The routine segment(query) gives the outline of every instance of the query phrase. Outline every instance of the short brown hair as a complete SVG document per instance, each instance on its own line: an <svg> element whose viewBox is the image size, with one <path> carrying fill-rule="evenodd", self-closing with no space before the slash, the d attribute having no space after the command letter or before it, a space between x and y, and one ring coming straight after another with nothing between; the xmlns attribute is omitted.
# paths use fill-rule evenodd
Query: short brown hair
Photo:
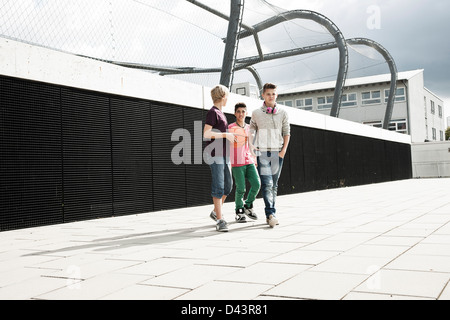
<svg viewBox="0 0 450 320"><path fill-rule="evenodd" d="M240 108L247 108L246 104L242 102L238 103L235 105L235 112Z"/></svg>
<svg viewBox="0 0 450 320"><path fill-rule="evenodd" d="M264 94L266 90L269 89L277 89L277 86L275 84L271 83L266 83L263 88L263 92Z"/></svg>

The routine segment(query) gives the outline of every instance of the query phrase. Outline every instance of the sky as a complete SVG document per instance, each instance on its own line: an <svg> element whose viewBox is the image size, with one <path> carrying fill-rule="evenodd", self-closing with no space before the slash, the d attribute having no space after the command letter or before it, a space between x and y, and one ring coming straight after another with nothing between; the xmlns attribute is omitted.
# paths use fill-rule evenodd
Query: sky
<svg viewBox="0 0 450 320"><path fill-rule="evenodd" d="M450 31L450 20L448 16L450 9L450 1L446 0L320 0L268 0L272 4L288 10L302 9L316 11L326 16L338 26L345 38L364 37L378 42L388 50L395 60L398 71L406 71L420 69L424 69L425 87L444 100L446 118L450 116L450 42L447 35Z"/></svg>

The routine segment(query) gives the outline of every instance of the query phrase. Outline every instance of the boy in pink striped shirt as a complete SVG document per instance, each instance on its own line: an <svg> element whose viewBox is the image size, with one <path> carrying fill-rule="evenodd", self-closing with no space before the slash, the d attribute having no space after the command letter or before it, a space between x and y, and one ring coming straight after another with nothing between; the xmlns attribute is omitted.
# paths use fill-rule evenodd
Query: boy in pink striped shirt
<svg viewBox="0 0 450 320"><path fill-rule="evenodd" d="M230 143L230 157L233 177L236 185L235 199L236 219L237 222L246 222L246 216L253 220L257 220L257 216L253 208L253 203L260 189L261 183L256 167L256 156L253 151L253 146L250 137L250 126L244 122L247 115L247 106L243 103L238 103L235 107L236 122L228 126L228 131L235 134L235 139L234 143ZM245 204L243 199L246 191L246 180L248 180L251 186Z"/></svg>

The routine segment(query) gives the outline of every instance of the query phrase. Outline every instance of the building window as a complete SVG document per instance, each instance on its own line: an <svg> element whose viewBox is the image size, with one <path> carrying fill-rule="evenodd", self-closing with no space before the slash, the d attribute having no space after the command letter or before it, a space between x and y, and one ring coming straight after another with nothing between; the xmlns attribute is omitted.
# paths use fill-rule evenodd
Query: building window
<svg viewBox="0 0 450 320"><path fill-rule="evenodd" d="M362 95L362 105L366 105L379 104L381 103L381 91L377 90L379 91L371 91L363 92Z"/></svg>
<svg viewBox="0 0 450 320"><path fill-rule="evenodd" d="M382 121L372 121L368 122L363 122L363 124L378 128L382 128Z"/></svg>
<svg viewBox="0 0 450 320"><path fill-rule="evenodd" d="M407 124L406 119L401 119L397 120L392 120L389 125L389 130L391 131L395 131L399 133L407 134Z"/></svg>
<svg viewBox="0 0 450 320"><path fill-rule="evenodd" d="M293 107L293 101L291 100L287 100L285 101L281 101L277 103L290 107Z"/></svg>
<svg viewBox="0 0 450 320"><path fill-rule="evenodd" d="M242 95L245 96L247 95L246 88L247 87L238 87L240 88L236 88L236 94Z"/></svg>
<svg viewBox="0 0 450 320"><path fill-rule="evenodd" d="M397 120L392 120L389 125L389 130L399 132L397 133L407 134L407 124L406 119L399 119ZM371 126L378 128L382 128L382 121L371 121L369 122L363 122L363 124Z"/></svg>
<svg viewBox="0 0 450 320"><path fill-rule="evenodd" d="M296 108L309 111L313 109L313 99L311 98L307 98L303 99L297 99L296 102Z"/></svg>
<svg viewBox="0 0 450 320"><path fill-rule="evenodd" d="M443 110L442 106L438 105L438 107L439 117L442 118L443 116Z"/></svg>
<svg viewBox="0 0 450 320"><path fill-rule="evenodd" d="M437 138L436 132L437 134L437 132L435 128L432 128L433 141L434 139L436 142Z"/></svg>
<svg viewBox="0 0 450 320"><path fill-rule="evenodd" d="M341 106L344 107L356 106L357 104L357 94L355 93L351 93L349 94L344 94L343 93L341 102L342 100Z"/></svg>
<svg viewBox="0 0 450 320"><path fill-rule="evenodd" d="M319 110L326 109L331 109L332 107L333 100L333 96L328 96L324 97L318 97L317 100L318 108Z"/></svg>
<svg viewBox="0 0 450 320"><path fill-rule="evenodd" d="M431 101L431 113L434 114L435 114L435 105L434 101Z"/></svg>
<svg viewBox="0 0 450 320"><path fill-rule="evenodd" d="M397 88L396 91L395 100L393 101L398 102L406 101L406 99L405 88ZM384 92L385 96L385 103L389 102L388 101L388 98L390 93L390 89L386 89Z"/></svg>
<svg viewBox="0 0 450 320"><path fill-rule="evenodd" d="M440 141L444 141L444 133L441 129L440 134Z"/></svg>

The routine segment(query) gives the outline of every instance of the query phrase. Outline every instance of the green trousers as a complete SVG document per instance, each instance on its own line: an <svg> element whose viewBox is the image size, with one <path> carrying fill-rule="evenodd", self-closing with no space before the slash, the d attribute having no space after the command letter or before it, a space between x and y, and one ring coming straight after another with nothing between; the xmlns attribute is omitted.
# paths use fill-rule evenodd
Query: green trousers
<svg viewBox="0 0 450 320"><path fill-rule="evenodd" d="M250 207L251 207L260 189L261 185L260 179L256 168L254 164L237 167L233 167L232 170L233 177L236 185L235 200L236 210L239 209L244 208L244 200L243 200L246 190L246 180L248 180L250 184L250 189L245 204Z"/></svg>

